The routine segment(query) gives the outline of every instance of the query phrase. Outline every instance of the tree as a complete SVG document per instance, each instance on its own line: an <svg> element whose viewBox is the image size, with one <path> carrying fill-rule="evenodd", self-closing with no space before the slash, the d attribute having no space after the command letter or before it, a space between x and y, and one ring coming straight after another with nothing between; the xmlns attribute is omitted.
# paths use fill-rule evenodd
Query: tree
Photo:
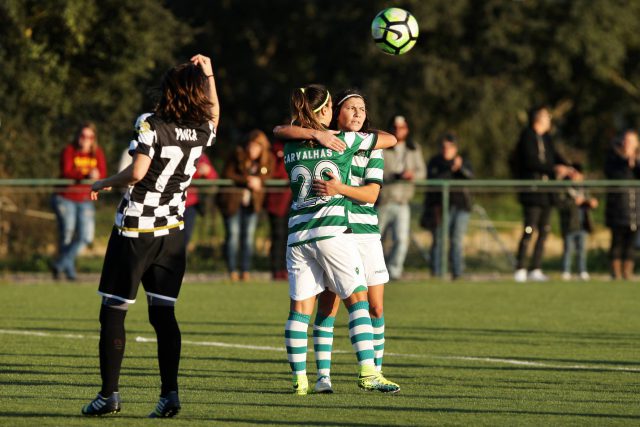
<svg viewBox="0 0 640 427"><path fill-rule="evenodd" d="M28 1L8 0L0 3L0 89L0 117L3 137L0 155L0 176L21 177L57 177L58 154L81 121L91 120L97 123L101 143L108 152L120 151L129 139L135 117L142 112L143 102L151 84L157 82L161 72L175 62L174 52L189 40L187 28L157 2L152 0L99 1L93 0Z"/></svg>

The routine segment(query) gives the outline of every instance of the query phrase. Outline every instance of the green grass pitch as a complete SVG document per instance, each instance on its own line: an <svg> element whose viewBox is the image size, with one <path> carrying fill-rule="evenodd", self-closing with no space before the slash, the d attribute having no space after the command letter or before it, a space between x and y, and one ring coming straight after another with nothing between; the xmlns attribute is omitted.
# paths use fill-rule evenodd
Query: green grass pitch
<svg viewBox="0 0 640 427"><path fill-rule="evenodd" d="M357 388L355 359L348 340L344 308L337 319L333 376L335 395L290 395L290 375L283 346L283 328L288 312L287 284L273 282L184 284L177 310L184 340L180 375L183 410L171 425L325 425L329 426L418 425L640 425L640 284L612 282L519 284L506 281L467 283L393 283L386 287L387 354L384 374L401 385L402 391L394 396L362 392ZM142 292L127 316L128 340L120 387L124 411L108 420L81 418L79 409L99 391L97 347L99 300L95 283L34 285L1 283L0 294L0 425L80 425L148 425L144 417L156 404L159 386L154 342L136 341L136 337L154 338ZM308 366L310 382L316 379L312 351Z"/></svg>

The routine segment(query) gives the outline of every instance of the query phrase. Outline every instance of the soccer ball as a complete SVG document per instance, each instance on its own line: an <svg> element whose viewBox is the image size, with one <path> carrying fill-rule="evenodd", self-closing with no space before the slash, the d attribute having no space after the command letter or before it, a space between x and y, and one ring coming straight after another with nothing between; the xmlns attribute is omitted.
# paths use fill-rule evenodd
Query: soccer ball
<svg viewBox="0 0 640 427"><path fill-rule="evenodd" d="M415 44L418 38L419 30L417 22L414 16L406 10L398 8L387 8L378 13L372 22L372 35L376 44L383 52L393 55L399 55L408 52Z"/></svg>

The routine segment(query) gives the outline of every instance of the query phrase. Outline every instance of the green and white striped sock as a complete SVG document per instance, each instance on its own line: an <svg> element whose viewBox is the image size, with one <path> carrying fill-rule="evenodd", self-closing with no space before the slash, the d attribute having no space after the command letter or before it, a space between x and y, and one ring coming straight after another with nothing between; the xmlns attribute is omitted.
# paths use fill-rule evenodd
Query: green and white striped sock
<svg viewBox="0 0 640 427"><path fill-rule="evenodd" d="M356 353L358 363L361 368L367 366L374 368L373 332L370 314L369 313L369 303L366 301L361 301L354 304L348 309L349 313L349 334L352 345Z"/></svg>
<svg viewBox="0 0 640 427"><path fill-rule="evenodd" d="M287 352L287 356L293 375L306 375L307 346L308 332L308 328L310 321L310 315L301 314L297 312L291 311L285 326L285 344Z"/></svg>
<svg viewBox="0 0 640 427"><path fill-rule="evenodd" d="M313 334L314 348L318 379L324 376L330 376L333 339L334 335L334 327L335 317L322 315L317 312L313 327Z"/></svg>
<svg viewBox="0 0 640 427"><path fill-rule="evenodd" d="M384 316L378 318L371 317L373 331L374 358L376 369L377 371L381 371L384 351L385 338L384 337L385 325Z"/></svg>

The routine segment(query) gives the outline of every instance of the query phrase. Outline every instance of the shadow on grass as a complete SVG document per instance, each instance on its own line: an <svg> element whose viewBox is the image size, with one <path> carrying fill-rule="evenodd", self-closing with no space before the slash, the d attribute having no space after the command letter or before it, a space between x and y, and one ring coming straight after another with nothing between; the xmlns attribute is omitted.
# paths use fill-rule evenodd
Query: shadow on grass
<svg viewBox="0 0 640 427"><path fill-rule="evenodd" d="M634 365L640 368L640 360L636 361L607 360L592 360L574 359L560 358L538 357L528 357L503 355L501 356L493 356L484 356L483 357L507 359L525 361L556 362L564 363L585 364L595 364L618 365ZM636 345L640 346L640 342Z"/></svg>
<svg viewBox="0 0 640 427"><path fill-rule="evenodd" d="M45 413L47 414L30 412L0 411L0 417L13 418L57 418L74 419L79 420L81 419L86 421L91 419L95 421L96 417L90 418L86 416L64 413ZM119 414L114 416L109 416L110 419L118 419L122 418L129 419L138 419L142 418L141 416L129 415L125 415ZM78 409L78 414L80 411Z"/></svg>
<svg viewBox="0 0 640 427"><path fill-rule="evenodd" d="M483 414L494 415L521 415L544 416L572 417L606 419L633 420L640 420L640 414L612 414L592 412L578 412L521 410L501 409L472 409L449 407L434 407L430 408L420 407L394 406L367 406L363 408L358 407L342 405L337 402L331 402L331 409L359 411L363 409L367 411L379 411L387 413L399 412L414 413L434 413L467 414L479 415ZM308 404L248 403L233 402L235 406L267 407L272 408L303 408L315 410L319 409L318 405ZM291 424L300 424L300 422L276 421L259 420L251 419L206 418L206 420L233 421L242 422L260 423ZM318 422L317 424L305 421L305 424L320 425L334 425L329 421ZM341 423L336 425L351 425ZM363 425L355 423L354 425Z"/></svg>
<svg viewBox="0 0 640 427"><path fill-rule="evenodd" d="M582 339L608 340L625 339L640 340L640 333L592 332L568 331L550 331L530 329L501 329L446 327L433 327L419 326L404 325L397 326L397 330L408 331L419 331L427 333L467 333L475 335L488 335L492 336L499 335L519 335L536 336L541 335L562 338L574 338L578 337ZM392 332L386 336L394 339L401 338L401 336L397 336Z"/></svg>
<svg viewBox="0 0 640 427"><path fill-rule="evenodd" d="M264 327L284 329L286 319L287 318L283 317L283 321L278 323L252 322L231 322L209 321L200 321L178 320L181 325L199 325L213 327L217 326L226 327L232 326L245 327L251 326L254 327Z"/></svg>
<svg viewBox="0 0 640 427"><path fill-rule="evenodd" d="M221 357L217 356L200 356L182 355L181 360L213 361L224 362L239 363L243 363L274 364L278 364L287 363L286 357L282 358L257 358L255 359L249 358Z"/></svg>
<svg viewBox="0 0 640 427"><path fill-rule="evenodd" d="M385 363L385 367L390 367L404 369L410 368L419 369L447 369L485 371L520 372L549 372L582 373L603 373L640 374L640 366L638 372L620 369L613 366L609 367L583 367L577 368L569 366L565 367L559 366L531 366L525 365L503 366L496 366L496 362L492 362L494 366L479 366L480 363L490 363L479 360L468 360L471 365L447 364L428 364L406 363Z"/></svg>
<svg viewBox="0 0 640 427"><path fill-rule="evenodd" d="M305 420L304 422L296 421L268 420L261 420L248 418L244 419L240 418L198 418L198 420L225 423L255 424L276 425L292 425L297 426L301 425L322 426L345 426L350 427L361 426L382 427L386 427L390 425L401 427L410 426L416 424L391 424L387 423L383 424L361 423L357 423L341 421L334 422L328 421L313 421Z"/></svg>

